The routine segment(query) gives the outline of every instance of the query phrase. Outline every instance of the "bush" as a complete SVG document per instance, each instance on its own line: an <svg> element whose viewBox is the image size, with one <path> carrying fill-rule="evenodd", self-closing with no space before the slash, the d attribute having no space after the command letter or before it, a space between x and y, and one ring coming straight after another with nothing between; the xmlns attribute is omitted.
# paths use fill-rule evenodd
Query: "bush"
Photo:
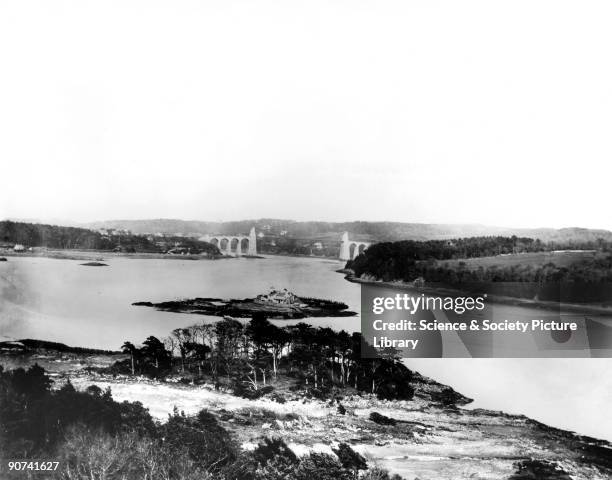
<svg viewBox="0 0 612 480"><path fill-rule="evenodd" d="M570 475L557 465L551 462L531 459L519 462L515 465L517 469L515 473L508 480L571 480Z"/></svg>
<svg viewBox="0 0 612 480"><path fill-rule="evenodd" d="M217 469L234 461L238 455L238 448L226 430L219 425L215 417L204 409L195 418L187 417L183 414L179 414L175 409L174 414L159 428L159 435L163 440L164 445L171 453L179 455L186 453L195 465L204 469Z"/></svg>
<svg viewBox="0 0 612 480"><path fill-rule="evenodd" d="M252 453L254 460L259 464L264 466L275 457L281 457L287 462L295 466L298 462L298 459L294 452L289 448L283 439L279 438L271 438L265 437Z"/></svg>
<svg viewBox="0 0 612 480"><path fill-rule="evenodd" d="M397 424L397 420L385 416L376 412L371 412L369 416L369 419L374 422L380 425L389 425L393 426Z"/></svg>
<svg viewBox="0 0 612 480"><path fill-rule="evenodd" d="M366 471L363 476L360 477L360 480L404 480L403 477L396 474L391 475L388 471L382 468L376 466Z"/></svg>
<svg viewBox="0 0 612 480"><path fill-rule="evenodd" d="M170 449L159 440L139 436L133 433L122 433L111 435L100 430L91 431L82 425L73 425L66 433L65 439L56 451L60 467L59 475L65 480L100 479L145 478L153 480L164 480L168 478L184 480L213 480L213 476L190 458L189 453L185 450L178 451Z"/></svg>
<svg viewBox="0 0 612 480"><path fill-rule="evenodd" d="M383 361L376 373L377 377L382 380L379 385L376 391L376 395L380 399L392 400L396 399L401 400L412 400L414 396L414 389L410 384L413 379L413 372L400 363L387 361Z"/></svg>
<svg viewBox="0 0 612 480"><path fill-rule="evenodd" d="M153 432L155 428L151 417L141 404L128 402L118 403L113 400L109 389L103 392L97 387L91 387L85 392L77 392L69 381L58 391L48 390L51 383L42 368L33 365L29 370L19 369L9 372L0 372L0 450L8 457L18 455L22 457L41 452L51 451L62 439L64 432L72 425L81 424L92 430L100 430L109 434L115 434L122 431Z"/></svg>
<svg viewBox="0 0 612 480"><path fill-rule="evenodd" d="M282 404L286 403L286 399L285 396L279 393L274 393L271 397L272 400L278 403Z"/></svg>
<svg viewBox="0 0 612 480"><path fill-rule="evenodd" d="M250 387L251 386L246 386L244 382L240 381L234 381L232 391L234 395L251 400L257 399L267 394L269 394L274 391L274 387L270 386L265 386L256 390Z"/></svg>
<svg viewBox="0 0 612 480"><path fill-rule="evenodd" d="M265 465L259 465L256 470L254 478L257 480L294 480L295 475L296 464L290 461L285 457L276 455L267 461Z"/></svg>
<svg viewBox="0 0 612 480"><path fill-rule="evenodd" d="M438 393L432 393L431 397L433 401L439 403L445 407L455 407L457 402L458 401L464 398L463 396L450 387L446 387Z"/></svg>
<svg viewBox="0 0 612 480"><path fill-rule="evenodd" d="M336 455L344 468L346 468L356 473L360 470L364 470L367 469L367 463L364 457L355 451L346 443L340 443L338 448L332 450Z"/></svg>
<svg viewBox="0 0 612 480"><path fill-rule="evenodd" d="M312 398L314 398L320 400L327 400L330 396L331 391L331 387L329 386L319 386L318 388L314 388L314 387L308 390L308 395Z"/></svg>
<svg viewBox="0 0 612 480"><path fill-rule="evenodd" d="M294 472L294 480L353 480L353 475L351 471L343 467L341 463L333 457L327 454L314 452L302 458L298 467Z"/></svg>

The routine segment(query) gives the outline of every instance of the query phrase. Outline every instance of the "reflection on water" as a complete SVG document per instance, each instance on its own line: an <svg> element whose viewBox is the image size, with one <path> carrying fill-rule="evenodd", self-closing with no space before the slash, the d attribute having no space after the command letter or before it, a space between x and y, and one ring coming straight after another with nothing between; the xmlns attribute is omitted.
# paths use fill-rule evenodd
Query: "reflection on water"
<svg viewBox="0 0 612 480"><path fill-rule="evenodd" d="M214 321L219 318L156 311L150 308L131 306L134 301L159 301L200 296L228 298L252 297L273 287L286 288L299 295L327 298L344 302L354 311L360 312L360 287L344 280L335 270L341 267L340 262L318 259L283 257L210 261L135 259L122 257L105 259L109 267L89 267L80 265L83 261L20 257L11 257L8 262L0 262L0 337L46 339L77 346L117 349L126 339L139 344L149 335L166 336L172 329L202 321ZM612 388L612 359L409 359L408 366L451 386L476 400L475 406L525 414L549 424L612 440ZM359 317L308 319L308 323L353 331L359 329ZM512 306L496 306L497 312L506 316L531 315L535 318L543 312ZM280 325L299 321L278 321Z"/></svg>

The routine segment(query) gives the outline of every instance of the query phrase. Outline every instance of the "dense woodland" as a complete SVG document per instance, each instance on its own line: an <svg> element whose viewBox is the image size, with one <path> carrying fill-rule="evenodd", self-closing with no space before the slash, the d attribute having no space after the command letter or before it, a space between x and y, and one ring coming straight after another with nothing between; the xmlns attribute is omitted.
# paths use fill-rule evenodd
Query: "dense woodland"
<svg viewBox="0 0 612 480"><path fill-rule="evenodd" d="M485 282L533 282L541 284L555 282L612 282L612 244L601 239L586 242L567 244L545 244L541 241L528 238L506 237L473 237L446 241L407 241L379 243L372 246L354 260L348 262L346 266L354 271L356 276L376 278L385 281L401 280L408 282L421 278L428 282L437 282L450 285ZM572 249L595 250L598 254L583 258L570 265L560 266L550 262L542 265L534 264L528 261L519 264L480 266L474 269L468 268L465 262L445 263L439 261L455 259L466 259L504 254L549 251L553 249Z"/></svg>
<svg viewBox="0 0 612 480"><path fill-rule="evenodd" d="M36 247L41 246L45 247L65 249L72 248L95 249L111 249L110 245L105 244L102 237L99 233L87 229L40 224L35 224L7 221L2 221L0 224L0 242L8 244L20 244L30 247Z"/></svg>
<svg viewBox="0 0 612 480"><path fill-rule="evenodd" d="M243 452L233 437L219 422L215 415L205 410L192 417L176 411L163 423L155 422L140 402L114 402L110 390L103 391L93 384L85 391L76 391L69 381L57 390L51 389L52 382L41 367L33 366L29 370L19 369L4 372L0 366L0 451L3 459L26 460L49 460L59 462L58 470L51 472L33 472L36 478L51 478L67 480L115 480L136 479L159 480L322 480L402 480L379 468L368 469L365 459L346 444L340 444L333 455L314 453L298 458L282 440L265 438L253 452ZM27 471L8 471L5 460L0 468L1 478L30 478Z"/></svg>
<svg viewBox="0 0 612 480"><path fill-rule="evenodd" d="M376 395L385 399L411 399L414 393L411 385L412 373L394 355L393 351L385 352L383 358L361 359L362 336L358 333L337 332L329 328L315 328L304 323L280 328L271 323L263 315L255 315L246 325L234 319L225 319L214 324L202 324L174 330L170 336L162 340L150 336L138 347L127 341L122 348L130 359L118 362L110 369L111 373L143 374L155 377L162 377L178 372L185 380L197 382L211 381L219 388L231 389L235 394L250 398L268 394L282 402L282 394L274 391L278 386L304 392L308 396L329 398L347 388Z"/></svg>

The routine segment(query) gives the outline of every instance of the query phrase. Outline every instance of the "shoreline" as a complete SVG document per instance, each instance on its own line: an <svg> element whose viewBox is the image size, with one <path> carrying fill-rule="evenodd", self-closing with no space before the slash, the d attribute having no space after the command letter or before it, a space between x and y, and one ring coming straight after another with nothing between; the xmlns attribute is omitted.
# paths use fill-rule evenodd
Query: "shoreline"
<svg viewBox="0 0 612 480"><path fill-rule="evenodd" d="M491 294L487 294L487 301L498 304L531 308L536 308L547 310L598 315L612 315L612 307L607 307L588 304L584 305L580 304L528 299ZM341 269L336 272L345 274L345 279L352 283L376 286L406 291L412 291L421 294L436 296L460 296L469 293L458 289L447 288L415 287L414 285L400 281L386 282L378 280L368 280L355 277L348 269Z"/></svg>
<svg viewBox="0 0 612 480"><path fill-rule="evenodd" d="M205 260L209 261L240 258L257 259L266 257L244 255L239 257L223 255L211 257L197 254L178 255L158 253L138 252L132 253L97 250L59 249L49 249L40 251L26 252L3 252L2 255L6 257L13 258L25 257L30 258L46 258L64 260L105 261L105 258L154 259L183 260Z"/></svg>
<svg viewBox="0 0 612 480"><path fill-rule="evenodd" d="M303 255L294 254L260 253L256 255L245 255L235 256L222 254L222 255L212 257L196 254L177 255L152 252L136 252L132 253L122 252L116 252L101 250L59 249L46 249L22 252L6 251L0 252L2 257L17 258L21 257L36 258L46 258L72 260L105 261L105 256L109 258L152 259L187 260L211 260L238 259L242 258L249 259L264 259L268 256L295 258L308 258L335 261L341 262L334 257Z"/></svg>
<svg viewBox="0 0 612 480"><path fill-rule="evenodd" d="M262 255L277 256L281 257L298 258L305 258L320 259L325 260L336 261L340 264L346 262L341 260L336 257L322 256L302 254L293 254L273 253L265 252L260 254Z"/></svg>

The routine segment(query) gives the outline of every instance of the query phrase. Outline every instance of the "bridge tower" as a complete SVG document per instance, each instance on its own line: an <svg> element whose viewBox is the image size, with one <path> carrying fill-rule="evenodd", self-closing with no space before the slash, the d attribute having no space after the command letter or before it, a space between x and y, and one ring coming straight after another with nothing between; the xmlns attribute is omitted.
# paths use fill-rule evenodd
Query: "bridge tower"
<svg viewBox="0 0 612 480"><path fill-rule="evenodd" d="M257 249L256 244L257 238L255 230L255 227L252 227L249 234L248 253L248 255L256 256L257 254Z"/></svg>
<svg viewBox="0 0 612 480"><path fill-rule="evenodd" d="M350 252L349 233L345 231L342 236L341 241L340 255L339 256L340 260L346 261L351 260Z"/></svg>
<svg viewBox="0 0 612 480"><path fill-rule="evenodd" d="M341 245L339 259L344 261L353 260L372 244L369 242L353 241L349 240L349 232L344 232L341 238ZM354 249L351 253L351 246Z"/></svg>

